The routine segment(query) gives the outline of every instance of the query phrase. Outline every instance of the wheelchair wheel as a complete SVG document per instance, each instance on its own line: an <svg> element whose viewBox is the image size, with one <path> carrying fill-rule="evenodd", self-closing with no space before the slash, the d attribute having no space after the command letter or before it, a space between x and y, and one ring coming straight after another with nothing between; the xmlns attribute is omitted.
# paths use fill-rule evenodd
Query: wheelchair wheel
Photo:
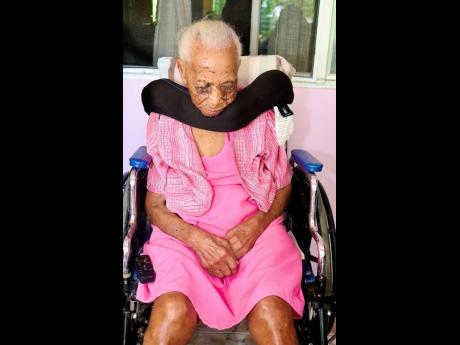
<svg viewBox="0 0 460 345"><path fill-rule="evenodd" d="M316 275L311 267L318 263L318 257L314 252L310 252L313 240L309 231L308 216L310 209L310 192L311 188L309 176L299 167L294 167L293 187L290 201L287 211L287 226L293 233L300 247L305 255L302 288L306 302L303 318L295 321L300 345L306 344L321 345L327 344L326 336L332 329L335 319L335 290L336 282L335 259L335 226L329 202L323 186L319 182L315 200L316 206L315 219L318 232L324 243L324 270L322 276Z"/></svg>
<svg viewBox="0 0 460 345"><path fill-rule="evenodd" d="M123 175L123 239L126 235L128 230L128 226L130 215L130 198L129 185L130 187L129 178L129 172Z"/></svg>
<svg viewBox="0 0 460 345"><path fill-rule="evenodd" d="M123 310L123 332L124 336L123 341L123 345L142 345L145 331L146 331L152 307L152 304L145 304L136 300L135 298L134 291L128 298L126 302L125 308Z"/></svg>
<svg viewBox="0 0 460 345"><path fill-rule="evenodd" d="M335 226L331 208L325 191L321 183L318 183L317 207L316 214L318 230L324 241L325 255L324 286L317 289L323 298L320 303L320 308L318 317L320 324L320 333L326 334L326 335L330 333L334 325L336 313L335 309L336 297L336 237Z"/></svg>
<svg viewBox="0 0 460 345"><path fill-rule="evenodd" d="M316 214L318 230L324 241L325 253L325 281L324 292L325 296L329 296L335 294L336 275L335 274L335 227L329 202L327 196L321 183L318 183L317 207Z"/></svg>
<svg viewBox="0 0 460 345"><path fill-rule="evenodd" d="M151 307L151 305L137 301L136 296L137 285L139 281L137 269L135 263L135 259L142 251L142 246L150 236L152 230L146 214L144 206L147 169L133 169L128 173L123 175L123 239L127 238L130 227L130 220L132 216L134 220L135 231L131 235L129 245L130 253L127 259L124 257L123 262L125 266L125 259L131 274L123 277L123 289L125 304L123 311L123 345L142 345L142 339L148 323Z"/></svg>

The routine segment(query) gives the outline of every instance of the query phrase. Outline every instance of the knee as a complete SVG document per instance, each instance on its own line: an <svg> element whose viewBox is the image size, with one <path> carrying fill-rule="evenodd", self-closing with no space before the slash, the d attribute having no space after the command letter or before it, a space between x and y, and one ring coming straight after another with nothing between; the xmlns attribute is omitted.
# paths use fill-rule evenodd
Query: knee
<svg viewBox="0 0 460 345"><path fill-rule="evenodd" d="M196 313L190 301L184 294L180 293L169 293L159 297L154 304L154 308L159 309L163 315L165 320L170 321L186 323L196 323Z"/></svg>
<svg viewBox="0 0 460 345"><path fill-rule="evenodd" d="M144 335L143 345L172 344L185 344L192 335L196 327L197 321L196 313L189 299L184 295L180 293L168 293L161 296L155 300L149 324Z"/></svg>
<svg viewBox="0 0 460 345"><path fill-rule="evenodd" d="M262 330L270 330L274 332L278 332L292 328L293 318L293 312L291 306L281 298L276 296L270 296L259 301L248 316L248 325L251 333L256 333Z"/></svg>

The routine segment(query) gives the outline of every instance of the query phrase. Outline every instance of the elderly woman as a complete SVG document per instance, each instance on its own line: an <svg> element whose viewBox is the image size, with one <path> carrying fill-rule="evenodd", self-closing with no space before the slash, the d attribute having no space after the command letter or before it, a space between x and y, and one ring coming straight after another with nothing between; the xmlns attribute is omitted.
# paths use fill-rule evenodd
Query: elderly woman
<svg viewBox="0 0 460 345"><path fill-rule="evenodd" d="M187 344L196 327L198 318L210 327L218 329L230 328L247 317L250 334L257 344L297 344L293 320L303 314L304 300L301 289L301 255L284 227L282 213L287 205L290 193L292 172L283 149L276 142L273 111L266 111L241 130L227 133L208 131L192 127L160 114L150 113L147 131L147 149L152 158L147 185L146 209L153 226L151 238L144 246L144 253L151 256L157 279L152 283L138 285L137 298L145 303L155 301L149 324L144 337L144 345L161 344ZM223 22L205 20L192 25L180 35L178 65L183 82L188 89L193 103L205 117L214 117L235 100L237 93L237 74L241 52L241 43L233 30Z"/></svg>

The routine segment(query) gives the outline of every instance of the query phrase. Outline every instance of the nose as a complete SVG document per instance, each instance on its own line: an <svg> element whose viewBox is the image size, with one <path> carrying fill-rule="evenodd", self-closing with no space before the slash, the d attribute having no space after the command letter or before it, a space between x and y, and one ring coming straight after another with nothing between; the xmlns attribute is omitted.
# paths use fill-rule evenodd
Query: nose
<svg viewBox="0 0 460 345"><path fill-rule="evenodd" d="M222 100L222 96L221 92L218 88L214 88L209 98L209 106L213 108L217 108L221 102Z"/></svg>

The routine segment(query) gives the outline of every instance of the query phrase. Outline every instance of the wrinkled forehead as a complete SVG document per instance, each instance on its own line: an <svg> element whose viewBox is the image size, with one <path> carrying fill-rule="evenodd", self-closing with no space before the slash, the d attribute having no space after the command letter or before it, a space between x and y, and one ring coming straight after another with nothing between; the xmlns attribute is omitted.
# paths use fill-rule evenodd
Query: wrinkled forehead
<svg viewBox="0 0 460 345"><path fill-rule="evenodd" d="M196 43L193 47L189 65L195 74L201 77L231 78L235 79L238 71L238 60L236 54L236 47L232 46L224 49L206 48Z"/></svg>

